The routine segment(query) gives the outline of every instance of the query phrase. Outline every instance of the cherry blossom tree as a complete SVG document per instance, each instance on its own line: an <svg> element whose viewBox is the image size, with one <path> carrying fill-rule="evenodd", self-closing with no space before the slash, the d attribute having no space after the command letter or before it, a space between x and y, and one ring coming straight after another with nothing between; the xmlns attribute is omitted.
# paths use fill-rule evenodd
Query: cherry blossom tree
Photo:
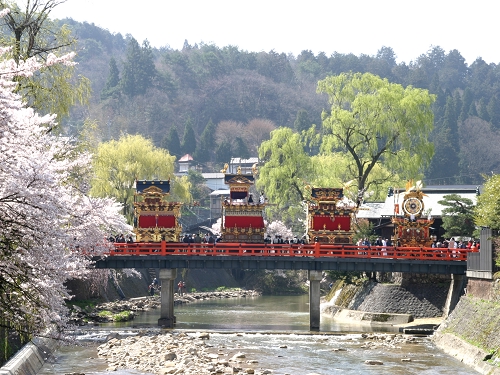
<svg viewBox="0 0 500 375"><path fill-rule="evenodd" d="M273 238L279 235L280 236L284 239L289 238L287 239L291 239L293 236L293 232L288 228L286 226L282 221L277 220L270 223L265 222L266 226L266 235L268 235L272 237Z"/></svg>
<svg viewBox="0 0 500 375"><path fill-rule="evenodd" d="M41 116L23 104L20 96L15 93L15 77L29 77L43 66L58 64L71 65L72 53L59 58L50 54L43 65L34 58L18 62L4 57L0 62L0 325L6 328L12 328L27 335L38 334L50 326L64 328L66 323L65 301L71 297L64 285L67 279L85 277L91 262L89 255L102 253L109 245L105 240L108 233L131 231L123 216L119 214L120 206L113 199L92 197L88 194L89 186L88 179L91 156L80 150L71 139L55 136L49 131L55 124L55 115ZM0 56L5 56L9 49L0 49ZM9 11L0 12L1 18Z"/></svg>

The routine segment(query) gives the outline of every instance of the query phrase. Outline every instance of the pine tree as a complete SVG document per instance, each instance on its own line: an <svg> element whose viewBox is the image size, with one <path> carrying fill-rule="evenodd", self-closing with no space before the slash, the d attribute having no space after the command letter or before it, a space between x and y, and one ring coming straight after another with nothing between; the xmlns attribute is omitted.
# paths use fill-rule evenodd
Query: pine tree
<svg viewBox="0 0 500 375"><path fill-rule="evenodd" d="M157 72L154 63L154 58L151 46L147 40L145 40L142 45L141 54L140 52L139 69L137 73L137 84L139 85L138 90L139 94L144 94L148 88L152 86L155 76L156 78Z"/></svg>
<svg viewBox="0 0 500 375"><path fill-rule="evenodd" d="M239 157L243 159L247 159L250 157L250 153L246 144L242 138L240 137L235 137L235 142L233 154L232 156L235 157Z"/></svg>
<svg viewBox="0 0 500 375"><path fill-rule="evenodd" d="M469 111L471 107L471 104L474 104L474 97L473 92L469 89L471 88L466 88L463 95L462 102L462 106L459 119L460 122L464 122L469 116L470 115Z"/></svg>
<svg viewBox="0 0 500 375"><path fill-rule="evenodd" d="M207 162L211 161L212 156L215 144L215 136L217 127L210 119L209 121L202 134L201 133L200 141L198 145L194 154L195 159L200 162Z"/></svg>
<svg viewBox="0 0 500 375"><path fill-rule="evenodd" d="M118 87L120 80L119 76L119 72L116 61L112 56L109 63L109 74L104 88L101 94L101 99L105 99L111 96L118 95Z"/></svg>
<svg viewBox="0 0 500 375"><path fill-rule="evenodd" d="M184 136L183 137L181 148L183 154L188 154L193 155L196 149L197 144L196 143L196 139L195 134L193 128L191 118L186 121Z"/></svg>
<svg viewBox="0 0 500 375"><path fill-rule="evenodd" d="M485 98L484 97L480 99L478 109L478 116L482 119L488 122L490 121L490 116L487 109L487 102Z"/></svg>
<svg viewBox="0 0 500 375"><path fill-rule="evenodd" d="M129 96L135 96L141 93L139 90L141 86L138 81L140 68L141 54L141 50L139 45L137 41L133 38L131 38L128 44L127 49L127 58L123 70L121 81L120 81L123 93Z"/></svg>
<svg viewBox="0 0 500 375"><path fill-rule="evenodd" d="M297 115L294 124L294 129L298 132L300 133L301 131L309 129L312 123L309 119L307 111L303 109L300 109L297 113Z"/></svg>
<svg viewBox="0 0 500 375"><path fill-rule="evenodd" d="M177 159L178 159L184 155L181 155L182 152L179 137L176 126L172 126L170 129L168 136L164 138L162 142L162 146L169 151L169 154L177 157Z"/></svg>
<svg viewBox="0 0 500 375"><path fill-rule="evenodd" d="M229 162L232 156L232 150L231 143L227 141L223 141L217 146L216 151L216 161L220 163L225 163Z"/></svg>
<svg viewBox="0 0 500 375"><path fill-rule="evenodd" d="M491 97L489 102L487 106L487 111L489 115L491 124L493 128L498 129L500 129L500 112L499 99L497 95Z"/></svg>

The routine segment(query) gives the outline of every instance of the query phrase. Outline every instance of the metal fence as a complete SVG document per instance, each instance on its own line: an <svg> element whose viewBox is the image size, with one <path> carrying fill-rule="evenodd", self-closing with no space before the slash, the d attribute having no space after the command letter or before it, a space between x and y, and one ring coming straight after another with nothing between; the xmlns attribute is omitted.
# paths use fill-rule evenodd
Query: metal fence
<svg viewBox="0 0 500 375"><path fill-rule="evenodd" d="M480 249L479 253L469 253L467 261L467 271L487 272L492 273L493 271L493 257L492 234L492 230L488 228L482 228L480 236Z"/></svg>

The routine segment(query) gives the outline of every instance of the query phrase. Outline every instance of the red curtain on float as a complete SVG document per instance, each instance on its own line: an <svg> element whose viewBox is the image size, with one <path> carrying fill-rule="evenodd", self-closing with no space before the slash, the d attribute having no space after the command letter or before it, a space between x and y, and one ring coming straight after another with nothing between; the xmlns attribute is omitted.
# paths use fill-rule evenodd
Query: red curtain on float
<svg viewBox="0 0 500 375"><path fill-rule="evenodd" d="M152 215L141 215L139 218L138 228L151 228L156 226L156 217Z"/></svg>
<svg viewBox="0 0 500 375"><path fill-rule="evenodd" d="M171 215L163 216L158 216L158 218L153 215L141 215L139 218L139 228L152 228L156 227L165 228L171 228L175 227L175 216Z"/></svg>
<svg viewBox="0 0 500 375"><path fill-rule="evenodd" d="M167 228L174 228L175 226L175 216L171 215L167 216L158 216L157 225L158 227Z"/></svg>
<svg viewBox="0 0 500 375"><path fill-rule="evenodd" d="M313 218L313 230L319 231L324 229L330 231L334 231L339 230L339 224L340 226L340 230L346 231L350 231L350 216L337 216L333 217L329 216L315 215Z"/></svg>
<svg viewBox="0 0 500 375"><path fill-rule="evenodd" d="M250 227L255 228L264 228L264 221L262 216L225 216L225 228L235 227L246 228Z"/></svg>

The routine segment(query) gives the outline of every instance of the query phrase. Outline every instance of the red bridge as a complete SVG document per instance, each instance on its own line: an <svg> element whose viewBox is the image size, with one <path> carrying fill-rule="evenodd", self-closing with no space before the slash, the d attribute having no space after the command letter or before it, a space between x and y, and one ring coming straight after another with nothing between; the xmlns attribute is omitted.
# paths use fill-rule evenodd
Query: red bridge
<svg viewBox="0 0 500 375"><path fill-rule="evenodd" d="M375 272L403 272L465 275L467 268L467 256L470 250L426 247L371 247L348 244L338 245L319 243L306 245L286 244L230 243L204 244L168 242L163 241L148 243L114 243L114 249L104 256L96 257L95 268L149 268L170 269L179 268L202 269L283 269L287 270Z"/></svg>
<svg viewBox="0 0 500 375"><path fill-rule="evenodd" d="M362 246L349 244L341 245L323 244L319 243L303 245L299 244L269 244L247 243L219 243L215 244L175 243L162 241L155 243L115 243L115 249L110 252L108 256L142 256L146 255L163 256L172 256L176 255L187 256L235 256L278 257L339 258L372 259L370 258L412 261L416 260L429 261L467 261L467 254L474 251L466 249L458 249L423 247L402 247Z"/></svg>

